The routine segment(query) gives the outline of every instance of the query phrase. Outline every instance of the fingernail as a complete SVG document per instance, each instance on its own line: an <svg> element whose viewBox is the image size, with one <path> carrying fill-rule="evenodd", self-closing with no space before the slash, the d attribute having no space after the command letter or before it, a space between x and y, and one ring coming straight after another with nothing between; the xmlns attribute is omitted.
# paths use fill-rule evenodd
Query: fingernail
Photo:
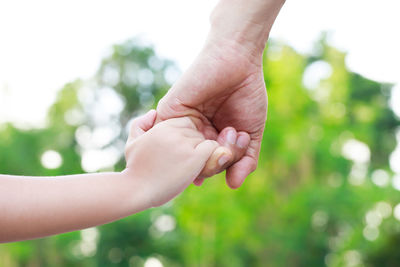
<svg viewBox="0 0 400 267"><path fill-rule="evenodd" d="M203 184L204 180L205 179L196 179L194 182L195 185L197 186L201 186Z"/></svg>
<svg viewBox="0 0 400 267"><path fill-rule="evenodd" d="M248 138L247 138L244 136L239 136L239 137L236 142L236 144L239 148L243 148L247 147L248 143Z"/></svg>
<svg viewBox="0 0 400 267"><path fill-rule="evenodd" d="M235 131L231 130L229 132L228 130L227 137L227 142L230 144L235 144L236 139L236 135Z"/></svg>
<svg viewBox="0 0 400 267"><path fill-rule="evenodd" d="M218 161L218 164L221 166L223 166L229 161L230 157L226 155L225 155L221 157L220 157Z"/></svg>

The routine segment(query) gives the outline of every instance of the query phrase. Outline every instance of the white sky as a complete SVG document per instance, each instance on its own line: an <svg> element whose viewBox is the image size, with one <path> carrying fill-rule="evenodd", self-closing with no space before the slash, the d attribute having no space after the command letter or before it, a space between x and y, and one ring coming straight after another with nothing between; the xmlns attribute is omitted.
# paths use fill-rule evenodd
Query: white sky
<svg viewBox="0 0 400 267"><path fill-rule="evenodd" d="M47 108L51 105L58 89L68 82L79 77L88 78L95 72L102 58L110 46L139 34L155 46L159 54L176 61L183 71L188 66L201 47L209 27L208 21L209 15L217 1L213 0L82 0L57 1L45 0L27 1L17 0L0 0L0 122L11 121L19 124L42 125ZM371 78L383 81L400 83L400 36L399 32L400 20L400 0L287 0L271 34L273 38L282 39L302 52L308 52L321 31L329 30L333 32L332 43L342 49L349 52L347 63L351 69Z"/></svg>

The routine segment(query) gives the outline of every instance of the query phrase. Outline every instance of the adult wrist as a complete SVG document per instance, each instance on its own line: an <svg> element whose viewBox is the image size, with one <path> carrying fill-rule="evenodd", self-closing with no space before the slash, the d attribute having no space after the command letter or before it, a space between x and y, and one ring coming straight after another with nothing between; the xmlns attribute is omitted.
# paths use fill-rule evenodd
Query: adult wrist
<svg viewBox="0 0 400 267"><path fill-rule="evenodd" d="M217 38L226 39L236 43L255 53L262 55L266 43L268 39L271 28L280 10L285 2L285 0L220 0L220 1L213 11L210 18L211 28L209 39L213 39Z"/></svg>

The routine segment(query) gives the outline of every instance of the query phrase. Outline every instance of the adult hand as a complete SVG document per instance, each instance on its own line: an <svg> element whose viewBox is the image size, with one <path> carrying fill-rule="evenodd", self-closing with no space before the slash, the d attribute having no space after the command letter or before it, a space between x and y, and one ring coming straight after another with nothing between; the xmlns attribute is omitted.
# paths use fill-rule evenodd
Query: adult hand
<svg viewBox="0 0 400 267"><path fill-rule="evenodd" d="M220 144L226 146L230 152L226 157L219 158L219 165L211 160L196 183L200 184L203 177L208 177L227 168L226 178L228 185L232 188L238 188L249 174L256 169L265 124L267 108L267 98L262 69L262 54L272 25L284 1L280 0L221 0L213 13L211 20L212 27L206 44L194 62L160 102L157 108L158 121L180 116L191 116L197 127L207 139L217 140Z"/></svg>

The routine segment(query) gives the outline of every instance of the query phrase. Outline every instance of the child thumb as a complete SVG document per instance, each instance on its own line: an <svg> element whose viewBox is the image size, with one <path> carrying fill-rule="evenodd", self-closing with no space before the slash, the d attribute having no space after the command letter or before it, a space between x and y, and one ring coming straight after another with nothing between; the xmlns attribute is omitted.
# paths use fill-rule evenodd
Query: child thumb
<svg viewBox="0 0 400 267"><path fill-rule="evenodd" d="M213 140L205 140L197 145L196 149L196 153L198 156L198 162L202 164L204 166L215 150L219 147L219 143Z"/></svg>

